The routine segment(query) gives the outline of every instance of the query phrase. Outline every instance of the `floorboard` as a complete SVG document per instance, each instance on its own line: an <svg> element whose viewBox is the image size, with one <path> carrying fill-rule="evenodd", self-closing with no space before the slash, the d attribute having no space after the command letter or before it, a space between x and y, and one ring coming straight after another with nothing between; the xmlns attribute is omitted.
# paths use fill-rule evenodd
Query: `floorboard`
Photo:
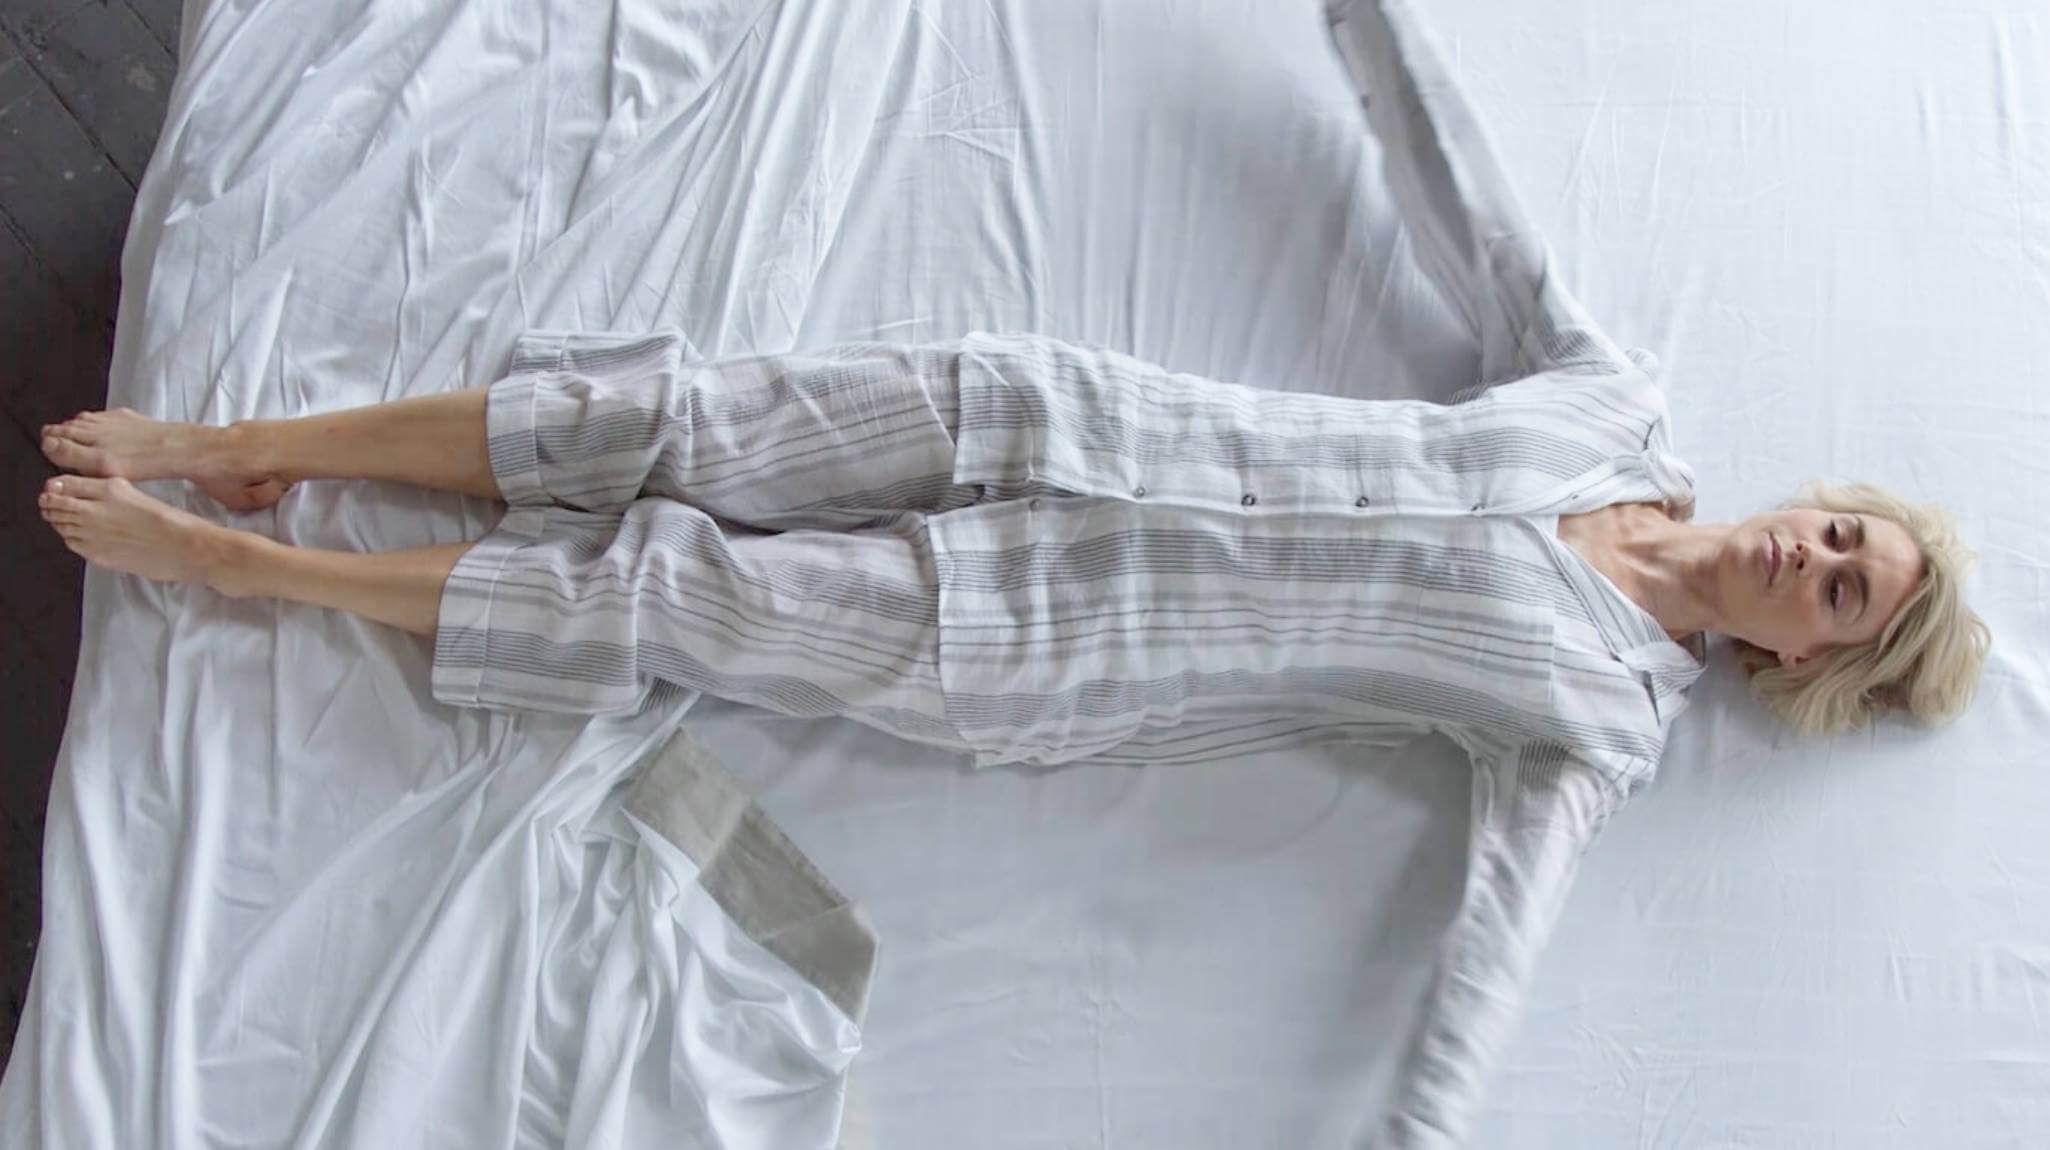
<svg viewBox="0 0 2050 1150"><path fill-rule="evenodd" d="M119 254L135 187L69 113L31 63L6 44L8 58L0 61L0 147L8 161L0 166L0 219L53 275L74 306L110 319L118 297Z"/></svg>
<svg viewBox="0 0 2050 1150"><path fill-rule="evenodd" d="M162 123L166 99L175 70L174 58L135 11L123 3L89 3L48 27L38 45L26 46L25 56L80 128L111 158L131 188L139 184Z"/></svg>
<svg viewBox="0 0 2050 1150"><path fill-rule="evenodd" d="M0 374L0 537L10 540L0 578L0 726L7 734L0 791L0 1060L9 1055L26 995L41 923L40 870L48 796L77 662L83 568L39 519L34 497L53 471L37 450L40 426L105 403L123 241L136 190L156 141L173 77L179 0L0 0L0 287L0 345L8 349L11 370Z"/></svg>

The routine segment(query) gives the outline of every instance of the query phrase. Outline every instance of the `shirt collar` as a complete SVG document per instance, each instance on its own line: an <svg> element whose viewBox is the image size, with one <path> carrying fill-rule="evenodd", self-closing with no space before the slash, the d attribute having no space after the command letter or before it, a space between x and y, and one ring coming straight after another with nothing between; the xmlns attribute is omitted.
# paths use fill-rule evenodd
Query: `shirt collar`
<svg viewBox="0 0 2050 1150"><path fill-rule="evenodd" d="M1705 669L1706 645L1702 634L1691 635L1685 644L1673 640L1656 618L1633 600L1554 532L1541 532L1552 550L1559 570L1583 602L1610 653L1638 676L1663 726L1686 706L1686 691Z"/></svg>

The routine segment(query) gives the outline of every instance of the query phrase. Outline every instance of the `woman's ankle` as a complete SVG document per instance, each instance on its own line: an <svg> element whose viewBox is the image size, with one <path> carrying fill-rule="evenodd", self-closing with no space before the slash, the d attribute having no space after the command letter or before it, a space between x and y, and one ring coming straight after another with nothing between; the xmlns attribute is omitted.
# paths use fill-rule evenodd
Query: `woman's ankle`
<svg viewBox="0 0 2050 1150"><path fill-rule="evenodd" d="M276 569L280 544L252 533L218 526L196 542L205 585L231 599L273 594L271 577Z"/></svg>
<svg viewBox="0 0 2050 1150"><path fill-rule="evenodd" d="M266 475L274 473L275 463L269 420L240 420L221 429L217 450L225 471L236 476Z"/></svg>

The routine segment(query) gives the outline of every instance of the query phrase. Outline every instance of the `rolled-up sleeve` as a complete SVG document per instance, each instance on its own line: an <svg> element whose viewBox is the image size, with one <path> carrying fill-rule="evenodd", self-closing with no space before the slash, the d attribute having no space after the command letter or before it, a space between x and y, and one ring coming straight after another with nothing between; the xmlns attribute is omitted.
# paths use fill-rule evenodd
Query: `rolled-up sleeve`
<svg viewBox="0 0 2050 1150"><path fill-rule="evenodd" d="M1507 752L1476 757L1469 867L1460 904L1441 946L1436 973L1398 1079L1392 1106L1369 1145L1377 1150L1442 1150L1462 1146L1502 1049L1513 1032L1535 964L1548 939L1577 872L1581 856L1624 797L1612 765L1597 766L1555 742L1525 742Z"/></svg>

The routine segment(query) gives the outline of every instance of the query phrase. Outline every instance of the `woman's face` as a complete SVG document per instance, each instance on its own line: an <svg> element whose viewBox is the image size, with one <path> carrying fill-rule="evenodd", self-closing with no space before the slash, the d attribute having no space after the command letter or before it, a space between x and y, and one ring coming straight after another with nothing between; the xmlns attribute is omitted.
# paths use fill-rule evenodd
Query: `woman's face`
<svg viewBox="0 0 2050 1150"><path fill-rule="evenodd" d="M1779 654L1783 665L1791 665L1831 649L1874 641L1911 593L1921 573L1922 559L1910 535L1895 521L1873 515L1794 509L1756 514L1736 526L1722 548L1717 572L1727 633Z"/></svg>

